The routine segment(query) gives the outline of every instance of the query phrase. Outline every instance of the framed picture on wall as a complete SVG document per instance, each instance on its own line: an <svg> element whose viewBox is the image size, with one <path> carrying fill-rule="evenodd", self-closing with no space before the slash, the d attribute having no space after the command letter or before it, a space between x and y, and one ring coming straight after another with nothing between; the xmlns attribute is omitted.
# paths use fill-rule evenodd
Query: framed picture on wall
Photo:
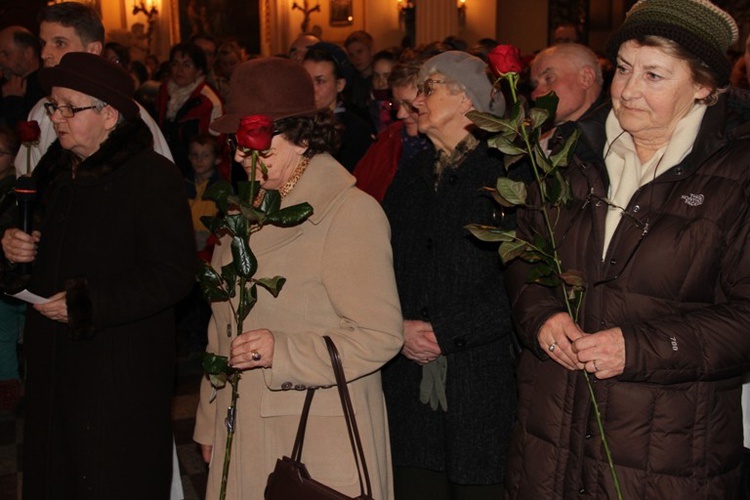
<svg viewBox="0 0 750 500"><path fill-rule="evenodd" d="M353 23L353 17L352 6L353 0L330 0L330 26L351 26Z"/></svg>

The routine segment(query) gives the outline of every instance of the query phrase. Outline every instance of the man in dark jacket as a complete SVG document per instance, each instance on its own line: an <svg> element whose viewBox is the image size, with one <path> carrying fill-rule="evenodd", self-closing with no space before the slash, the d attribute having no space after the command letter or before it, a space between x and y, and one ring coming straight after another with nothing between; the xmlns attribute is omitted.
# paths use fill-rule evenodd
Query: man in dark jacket
<svg viewBox="0 0 750 500"><path fill-rule="evenodd" d="M14 128L18 121L25 120L30 110L44 95L39 82L38 75L40 64L40 50L38 38L26 29L20 26L11 26L0 31L0 68L4 77L2 83L2 101L0 105L0 115L7 125Z"/></svg>

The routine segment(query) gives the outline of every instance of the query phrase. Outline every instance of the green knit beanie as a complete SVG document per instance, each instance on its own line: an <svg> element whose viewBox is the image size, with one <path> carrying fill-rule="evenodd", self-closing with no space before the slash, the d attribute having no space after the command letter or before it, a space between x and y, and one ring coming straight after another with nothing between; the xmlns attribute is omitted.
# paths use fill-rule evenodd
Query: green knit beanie
<svg viewBox="0 0 750 500"><path fill-rule="evenodd" d="M607 45L607 55L614 63L620 46L628 40L648 36L658 36L672 40L703 61L714 73L720 86L728 84L731 68L731 64L725 52L738 39L738 28L732 17L726 12L707 0L640 0L629 11L624 22L618 31L613 34Z"/></svg>

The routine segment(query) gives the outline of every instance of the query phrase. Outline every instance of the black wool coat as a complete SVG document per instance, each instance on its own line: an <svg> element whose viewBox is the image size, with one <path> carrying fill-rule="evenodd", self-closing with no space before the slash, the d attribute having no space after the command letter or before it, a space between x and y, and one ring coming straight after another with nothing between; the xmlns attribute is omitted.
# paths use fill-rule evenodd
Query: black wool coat
<svg viewBox="0 0 750 500"><path fill-rule="evenodd" d="M425 153L399 169L383 201L391 226L396 276L404 319L430 321L448 365L446 391L448 411L434 410L419 401L419 388L423 368L400 354L383 369L383 383L387 403L394 465L445 471L453 482L461 484L492 484L502 482L506 447L515 413L516 392L511 347L512 324L503 281L503 270L496 246L478 241L463 226L472 223L512 225L512 220L506 220L483 187L494 185L503 172L501 154L482 143L458 167L445 169L436 190L433 172L434 152Z"/></svg>
<svg viewBox="0 0 750 500"><path fill-rule="evenodd" d="M67 290L68 324L52 321L29 307L24 342L28 368L24 449L24 497L29 500L48 499L168 499L171 480L171 426L170 413L174 359L174 322L172 306L188 292L195 280L195 251L190 214L182 178L173 164L153 151L151 134L141 119L118 124L97 152L82 161L54 143L36 168L40 202L36 228L42 232L28 287L32 292L46 297Z"/></svg>

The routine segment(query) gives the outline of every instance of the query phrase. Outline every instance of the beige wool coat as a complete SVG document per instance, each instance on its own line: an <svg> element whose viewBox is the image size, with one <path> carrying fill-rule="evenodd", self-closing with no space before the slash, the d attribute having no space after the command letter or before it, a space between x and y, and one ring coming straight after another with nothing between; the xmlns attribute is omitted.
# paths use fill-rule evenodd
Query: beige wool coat
<svg viewBox="0 0 750 500"><path fill-rule="evenodd" d="M256 277L283 276L288 280L277 299L259 288L258 301L243 325L244 331L267 327L274 335L275 344L272 368L245 371L240 382L237 415L227 499L262 500L267 478L279 457L291 454L307 387L333 385L335 381L323 336L330 335L341 354L372 481L374 499L387 500L393 496L387 419L379 369L399 352L402 345L402 319L394 276L388 222L376 200L354 187L355 179L327 154L316 155L291 193L283 200L282 207L308 201L315 212L304 224L289 228L266 227L251 236L251 246L260 264ZM312 477L346 494L359 495L358 477L336 388L318 390L313 400L302 457ZM203 380L194 436L197 443L214 445L209 474L207 499L218 498L227 433L224 423L231 392L229 385L220 390L212 403L210 382ZM209 327L207 351L228 355L232 338L227 337L227 324L235 325L227 302L213 303L213 316ZM224 266L232 260L227 241L216 247L212 266Z"/></svg>

